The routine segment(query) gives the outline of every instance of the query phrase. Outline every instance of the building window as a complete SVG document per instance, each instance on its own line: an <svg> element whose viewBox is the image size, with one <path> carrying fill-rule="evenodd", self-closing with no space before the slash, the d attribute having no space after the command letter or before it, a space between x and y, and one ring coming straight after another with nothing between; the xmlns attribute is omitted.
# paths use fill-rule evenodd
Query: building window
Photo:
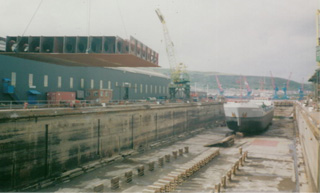
<svg viewBox="0 0 320 193"><path fill-rule="evenodd" d="M48 87L48 75L44 75L44 87Z"/></svg>
<svg viewBox="0 0 320 193"><path fill-rule="evenodd" d="M11 74L11 84L12 86L16 86L16 74L17 73L13 72Z"/></svg>
<svg viewBox="0 0 320 193"><path fill-rule="evenodd" d="M154 92L153 91L153 88L151 84L150 86L150 93Z"/></svg>
<svg viewBox="0 0 320 193"><path fill-rule="evenodd" d="M103 89L103 82L104 81L100 80L100 89Z"/></svg>
<svg viewBox="0 0 320 193"><path fill-rule="evenodd" d="M135 84L134 90L135 88L135 93L137 93L137 84Z"/></svg>
<svg viewBox="0 0 320 193"><path fill-rule="evenodd" d="M62 83L62 79L61 76L58 76L58 88L61 88Z"/></svg>
<svg viewBox="0 0 320 193"><path fill-rule="evenodd" d="M161 86L159 86L159 94L161 94Z"/></svg>
<svg viewBox="0 0 320 193"><path fill-rule="evenodd" d="M115 86L117 87L118 86L118 82L115 82Z"/></svg>
<svg viewBox="0 0 320 193"><path fill-rule="evenodd" d="M95 80L91 79L91 89L95 88L94 87L94 81Z"/></svg>
<svg viewBox="0 0 320 193"><path fill-rule="evenodd" d="M145 88L145 93L148 93L148 85L146 83Z"/></svg>
<svg viewBox="0 0 320 193"><path fill-rule="evenodd" d="M70 77L70 88L73 88L73 77Z"/></svg>
<svg viewBox="0 0 320 193"><path fill-rule="evenodd" d="M84 87L84 80L85 79L81 78L80 83L81 88L83 89Z"/></svg>
<svg viewBox="0 0 320 193"><path fill-rule="evenodd" d="M29 87L31 88L33 85L33 74L29 74Z"/></svg>
<svg viewBox="0 0 320 193"><path fill-rule="evenodd" d="M157 94L157 86L155 84L155 94Z"/></svg>
<svg viewBox="0 0 320 193"><path fill-rule="evenodd" d="M144 92L143 91L143 86L144 85L140 84L140 93Z"/></svg>
<svg viewBox="0 0 320 193"><path fill-rule="evenodd" d="M165 90L165 86L163 86L163 94L166 94Z"/></svg>
<svg viewBox="0 0 320 193"><path fill-rule="evenodd" d="M108 81L108 89L111 89L111 81Z"/></svg>

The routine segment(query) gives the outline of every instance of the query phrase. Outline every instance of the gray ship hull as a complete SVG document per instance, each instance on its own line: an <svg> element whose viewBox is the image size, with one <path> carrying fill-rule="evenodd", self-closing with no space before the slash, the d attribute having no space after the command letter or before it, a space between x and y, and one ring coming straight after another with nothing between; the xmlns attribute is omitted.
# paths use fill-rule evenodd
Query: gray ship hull
<svg viewBox="0 0 320 193"><path fill-rule="evenodd" d="M266 130L271 123L273 118L274 112L274 110L272 110L268 112L268 113L261 117L243 117L239 118L235 117L226 117L226 123L229 129L230 129L236 132L251 133L258 133L262 131ZM238 123L239 120L241 124Z"/></svg>

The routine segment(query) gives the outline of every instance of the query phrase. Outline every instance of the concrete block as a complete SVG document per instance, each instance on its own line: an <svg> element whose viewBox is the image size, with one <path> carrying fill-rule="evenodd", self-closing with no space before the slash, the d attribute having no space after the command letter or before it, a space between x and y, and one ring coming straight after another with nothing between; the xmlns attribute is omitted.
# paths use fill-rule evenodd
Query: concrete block
<svg viewBox="0 0 320 193"><path fill-rule="evenodd" d="M177 159L177 156L178 152L177 151L173 151L172 154L174 159Z"/></svg>
<svg viewBox="0 0 320 193"><path fill-rule="evenodd" d="M120 178L119 177L115 177L111 179L111 189L113 189L114 190L119 188L120 186Z"/></svg>
<svg viewBox="0 0 320 193"><path fill-rule="evenodd" d="M232 170L230 170L227 172L228 180L231 181L232 179Z"/></svg>
<svg viewBox="0 0 320 193"><path fill-rule="evenodd" d="M138 176L144 176L144 167L145 166L141 165L137 167Z"/></svg>
<svg viewBox="0 0 320 193"><path fill-rule="evenodd" d="M221 184L219 183L215 185L215 189L217 193L220 193Z"/></svg>
<svg viewBox="0 0 320 193"><path fill-rule="evenodd" d="M185 147L184 148L185 152L184 150L185 153L189 153L189 147L187 146Z"/></svg>
<svg viewBox="0 0 320 193"><path fill-rule="evenodd" d="M170 162L170 154L166 154L168 155L165 155L165 160L166 162Z"/></svg>
<svg viewBox="0 0 320 193"><path fill-rule="evenodd" d="M179 149L178 152L179 150L179 156L182 156L183 154L183 149Z"/></svg>
<svg viewBox="0 0 320 193"><path fill-rule="evenodd" d="M239 150L239 154L242 155L242 147L240 147Z"/></svg>
<svg viewBox="0 0 320 193"><path fill-rule="evenodd" d="M132 181L133 177L133 172L131 171L127 171L129 172L125 172L125 178L127 183L130 183Z"/></svg>
<svg viewBox="0 0 320 193"><path fill-rule="evenodd" d="M226 176L223 176L221 179L221 183L223 188L226 188Z"/></svg>
<svg viewBox="0 0 320 193"><path fill-rule="evenodd" d="M104 185L102 184L96 184L98 185L94 185L93 190L95 192L103 192L104 188Z"/></svg>
<svg viewBox="0 0 320 193"><path fill-rule="evenodd" d="M149 162L148 165L148 169L149 171L153 171L154 169L155 162L153 161L151 162Z"/></svg>
<svg viewBox="0 0 320 193"><path fill-rule="evenodd" d="M145 189L141 191L143 192L141 193L158 193L158 191L156 190L149 189Z"/></svg>
<svg viewBox="0 0 320 193"><path fill-rule="evenodd" d="M147 189L150 190L154 190L158 193L162 192L162 188L163 187L154 185L151 185L147 186Z"/></svg>

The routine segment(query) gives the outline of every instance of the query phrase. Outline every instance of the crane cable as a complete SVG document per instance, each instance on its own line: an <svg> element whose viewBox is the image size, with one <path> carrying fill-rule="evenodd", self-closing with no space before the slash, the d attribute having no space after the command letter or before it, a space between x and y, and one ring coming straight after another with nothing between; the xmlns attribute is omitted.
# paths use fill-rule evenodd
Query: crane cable
<svg viewBox="0 0 320 193"><path fill-rule="evenodd" d="M90 36L90 28L91 22L90 24L91 20L91 0L88 0L88 4L87 17L88 17L87 20L88 18L87 25L87 45L86 54L90 53L91 51Z"/></svg>
<svg viewBox="0 0 320 193"><path fill-rule="evenodd" d="M31 24L31 22L32 22L40 7L43 1L44 0L41 0L38 5L38 6L35 11L26 27L24 31L23 32L21 37L23 37L26 32ZM16 49L20 42L22 38L16 43L16 46L14 50L16 53L17 50Z"/></svg>
<svg viewBox="0 0 320 193"><path fill-rule="evenodd" d="M117 5L118 10L120 15L122 24L125 34L126 38L128 38L127 32L123 17L119 4L118 0L115 0Z"/></svg>

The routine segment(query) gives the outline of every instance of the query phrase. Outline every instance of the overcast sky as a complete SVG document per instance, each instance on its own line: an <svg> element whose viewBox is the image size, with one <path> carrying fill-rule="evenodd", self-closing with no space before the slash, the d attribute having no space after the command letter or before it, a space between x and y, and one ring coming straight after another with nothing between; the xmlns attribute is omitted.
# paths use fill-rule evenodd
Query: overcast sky
<svg viewBox="0 0 320 193"><path fill-rule="evenodd" d="M316 36L316 11L319 7L319 0L90 0L91 11L88 15L89 0L44 0L28 28L27 27L30 20L41 0L0 0L0 36L21 35L26 29L25 35L63 36L88 35L88 30L91 35L117 35L123 38L127 38L131 35L156 51L160 54L160 67L169 68L164 42L162 26L155 12L156 7L160 9L165 18L171 38L174 43L177 60L186 64L189 70L212 71L236 74L269 76L271 70L274 76L287 78L292 71L292 79L301 82L303 77L305 82L312 74L316 68L315 56ZM90 28L87 27L90 18Z"/></svg>

